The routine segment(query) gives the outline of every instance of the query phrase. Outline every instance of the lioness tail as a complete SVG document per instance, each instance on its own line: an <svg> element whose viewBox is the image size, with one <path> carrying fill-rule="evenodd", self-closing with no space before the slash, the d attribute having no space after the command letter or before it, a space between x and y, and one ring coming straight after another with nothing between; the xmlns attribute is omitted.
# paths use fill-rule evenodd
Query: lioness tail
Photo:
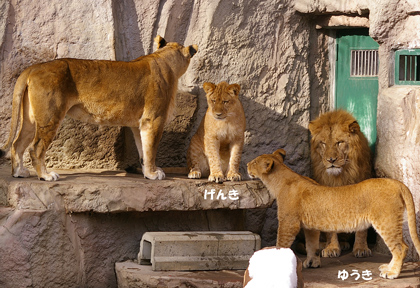
<svg viewBox="0 0 420 288"><path fill-rule="evenodd" d="M417 233L416 216L414 203L412 195L409 189L403 184L401 186L401 193L403 200L404 200L407 211L407 218L410 236L417 251L418 255L420 255L420 240Z"/></svg>
<svg viewBox="0 0 420 288"><path fill-rule="evenodd" d="M9 137L6 143L2 149L7 150L9 149L14 139L18 128L19 119L20 113L21 115L22 103L23 97L27 89L27 80L30 69L26 69L19 77L15 85L13 96L11 125ZM0 152L0 156L2 156L3 152Z"/></svg>

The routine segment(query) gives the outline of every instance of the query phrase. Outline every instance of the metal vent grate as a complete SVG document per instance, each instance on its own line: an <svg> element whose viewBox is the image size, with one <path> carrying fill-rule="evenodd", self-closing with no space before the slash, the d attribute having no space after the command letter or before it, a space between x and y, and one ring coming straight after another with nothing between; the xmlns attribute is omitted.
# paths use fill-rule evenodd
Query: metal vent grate
<svg viewBox="0 0 420 288"><path fill-rule="evenodd" d="M411 49L409 50L399 50L395 52L395 85L420 85L420 49Z"/></svg>
<svg viewBox="0 0 420 288"><path fill-rule="evenodd" d="M359 77L364 76L373 77L378 76L378 69L379 65L378 56L378 50L351 50L351 71L350 75Z"/></svg>
<svg viewBox="0 0 420 288"><path fill-rule="evenodd" d="M399 80L402 81L420 81L420 56L418 55L400 55L399 62Z"/></svg>

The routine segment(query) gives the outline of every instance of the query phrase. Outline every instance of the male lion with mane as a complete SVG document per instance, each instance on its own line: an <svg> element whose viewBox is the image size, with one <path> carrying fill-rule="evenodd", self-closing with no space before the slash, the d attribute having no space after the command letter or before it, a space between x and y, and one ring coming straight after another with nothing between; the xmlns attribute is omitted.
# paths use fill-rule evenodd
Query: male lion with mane
<svg viewBox="0 0 420 288"><path fill-rule="evenodd" d="M354 117L349 113L343 110L338 110L323 114L317 119L309 123L309 128L311 135L311 159L313 171L313 177L319 184L327 186L339 186L353 184L357 183L372 177L371 154L367 139L361 131L359 125ZM371 251L368 247L367 242L367 231L356 231L355 242L353 248L353 255L356 257L362 257L371 256ZM341 250L336 233L327 233L327 246L322 251L322 257L337 257L341 255Z"/></svg>
<svg viewBox="0 0 420 288"><path fill-rule="evenodd" d="M267 188L270 194L277 198L278 229L276 246L289 249L299 231L302 227L305 233L307 252L307 258L302 265L306 268L311 267L319 267L321 263L318 251L319 247L319 231L334 232L348 232L365 230L372 225L382 238L392 254L392 258L390 264L384 264L379 267L381 278L395 279L399 276L408 247L403 238L403 225L405 209L410 236L417 251L420 255L420 240L417 233L416 214L413 198L409 189L402 183L396 180L383 178L371 178L355 184L335 187L324 186L307 177L302 176L294 172L283 163L286 153L282 148L271 154L264 154L247 163L247 170L250 178L259 178Z"/></svg>
<svg viewBox="0 0 420 288"><path fill-rule="evenodd" d="M163 179L165 175L162 169L155 165L157 148L162 135L165 123L169 121L174 105L178 79L186 72L191 58L198 50L197 44L186 47L174 42L166 42L159 34L155 39L158 48L154 53L140 57L130 62L99 60L59 59L44 63L33 65L23 71L17 80L13 95L11 129L9 138L3 149L11 149L12 175L16 177L30 177L29 170L23 166L23 155L28 145L32 163L40 180L55 181L60 177L55 171L48 173L45 164L45 154L55 135L60 124L66 115L81 121L101 125L126 126L132 129L141 161L144 176L150 179Z"/></svg>

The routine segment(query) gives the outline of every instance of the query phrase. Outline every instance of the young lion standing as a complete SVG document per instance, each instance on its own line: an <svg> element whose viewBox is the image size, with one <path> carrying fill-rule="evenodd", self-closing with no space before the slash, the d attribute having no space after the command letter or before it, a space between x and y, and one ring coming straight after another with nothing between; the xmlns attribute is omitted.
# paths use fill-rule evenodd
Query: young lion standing
<svg viewBox="0 0 420 288"><path fill-rule="evenodd" d="M240 89L240 85L222 82L217 85L207 82L202 85L206 93L208 105L208 109L196 133L192 138L187 153L187 163L190 171L188 175L189 178L200 178L203 176L209 176L208 180L212 182L220 183L225 180L225 174L227 180L236 181L241 181L241 175L239 172L239 168L244 141L244 133L246 126L246 121L244 111L241 103L238 97Z"/></svg>

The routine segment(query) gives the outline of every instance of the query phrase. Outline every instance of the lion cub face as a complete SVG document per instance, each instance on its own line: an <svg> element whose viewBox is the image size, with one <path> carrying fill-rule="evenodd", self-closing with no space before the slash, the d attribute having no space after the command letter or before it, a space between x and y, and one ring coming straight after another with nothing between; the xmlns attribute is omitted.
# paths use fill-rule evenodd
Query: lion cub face
<svg viewBox="0 0 420 288"><path fill-rule="evenodd" d="M229 116L229 111L233 110L232 108L237 104L240 87L238 84L233 84L229 85L227 82L222 82L217 85L207 82L203 84L204 91L205 89L208 104L208 108L215 119L219 120L223 120Z"/></svg>

